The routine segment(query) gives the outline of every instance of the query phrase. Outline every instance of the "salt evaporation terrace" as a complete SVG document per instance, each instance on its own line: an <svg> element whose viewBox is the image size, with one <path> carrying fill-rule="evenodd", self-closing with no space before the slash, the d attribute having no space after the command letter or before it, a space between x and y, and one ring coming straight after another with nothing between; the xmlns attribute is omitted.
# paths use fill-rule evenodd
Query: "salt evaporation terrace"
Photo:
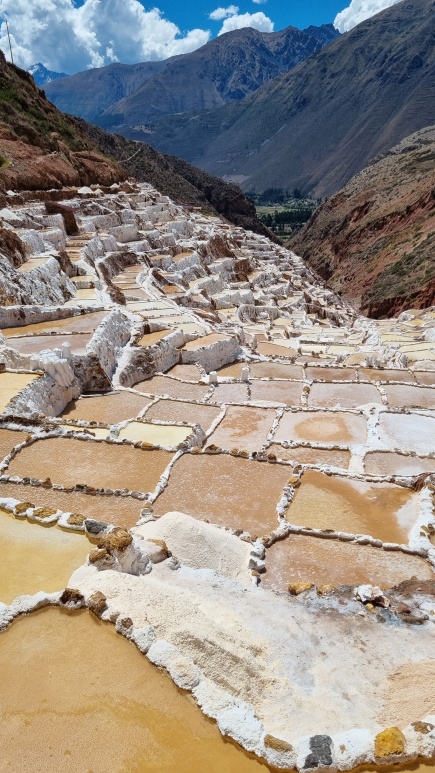
<svg viewBox="0 0 435 773"><path fill-rule="evenodd" d="M195 210L181 209L148 185L127 185L9 197L9 207L0 212L4 228L15 232L17 247L0 256L0 551L1 770L78 771L85 757L94 771L159 770L251 771L265 769L332 771L403 763L406 770L433 770L433 764L413 761L435 757L435 310L411 311L389 321L366 320L321 283L296 255L262 237ZM74 212L77 229L69 213L46 214L44 198L60 200Z"/></svg>

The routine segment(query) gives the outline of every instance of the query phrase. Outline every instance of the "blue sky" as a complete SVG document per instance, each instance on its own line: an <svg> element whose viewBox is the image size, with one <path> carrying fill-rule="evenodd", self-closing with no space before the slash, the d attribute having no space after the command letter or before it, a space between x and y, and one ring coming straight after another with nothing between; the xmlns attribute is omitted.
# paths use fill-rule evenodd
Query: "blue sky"
<svg viewBox="0 0 435 773"><path fill-rule="evenodd" d="M25 68L39 62L52 70L69 74L118 62L127 64L162 59L190 52L206 44L210 39L226 32L244 27L252 27L263 32L277 31L290 25L301 28L333 22L342 33L375 13L400 0L222 0L129 0L0 0L0 47L8 57L9 48L3 16L8 17L15 62Z"/></svg>

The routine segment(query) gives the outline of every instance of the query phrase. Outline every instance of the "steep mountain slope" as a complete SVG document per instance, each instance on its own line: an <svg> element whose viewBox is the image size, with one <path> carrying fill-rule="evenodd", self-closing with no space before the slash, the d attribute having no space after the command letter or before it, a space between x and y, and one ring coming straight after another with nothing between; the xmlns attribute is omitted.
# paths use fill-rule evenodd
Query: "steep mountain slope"
<svg viewBox="0 0 435 773"><path fill-rule="evenodd" d="M138 144L118 136L111 135L83 121L61 113L49 102L28 73L8 63L0 51L0 190L47 189L95 183L108 184L125 180L128 174L154 185L180 203L203 207L212 212L219 213L236 223L269 235L268 231L256 218L254 205L246 199L239 188L191 167L186 162L164 156L145 144Z"/></svg>
<svg viewBox="0 0 435 773"><path fill-rule="evenodd" d="M88 70L71 76L67 78L54 81L46 85L45 90L47 96L60 110L92 121L97 119L104 111L115 103L138 89L147 79L151 78L165 66L166 62L160 61L129 65L115 63L106 67Z"/></svg>
<svg viewBox="0 0 435 773"><path fill-rule="evenodd" d="M73 76L67 80L54 82L47 87L47 96L61 109L98 123L105 128L128 128L149 123L168 114L213 108L234 100L239 100L276 76L296 66L312 53L338 37L339 33L330 24L302 31L291 27L275 33L262 33L250 28L235 30L219 37L192 53L171 58L163 62L148 62L137 65L113 65Z"/></svg>
<svg viewBox="0 0 435 773"><path fill-rule="evenodd" d="M404 0L361 24L302 63L297 68L267 84L240 102L234 102L212 111L169 117L155 123L152 134L147 134L147 141L160 150L176 154L216 174L233 176L246 189L263 190L268 187L299 187L318 196L330 195L341 187L373 158L387 151L405 136L435 122L435 6L433 0Z"/></svg>
<svg viewBox="0 0 435 773"><path fill-rule="evenodd" d="M17 190L26 189L30 190L56 188L66 185L87 185L92 183L111 184L125 179L127 175L114 160L104 156L86 135L76 127L69 117L62 114L45 98L44 93L35 84L31 75L15 66L8 64L0 50L0 188Z"/></svg>
<svg viewBox="0 0 435 773"><path fill-rule="evenodd" d="M323 204L290 244L336 291L340 291L370 316L394 315L406 308L424 308L435 304L435 127L431 126L412 135L404 140L379 161L369 166L352 179L345 188Z"/></svg>
<svg viewBox="0 0 435 773"><path fill-rule="evenodd" d="M38 63L31 66L28 71L32 76L36 84L40 87L53 81L59 79L67 78L69 74L51 71L42 64Z"/></svg>

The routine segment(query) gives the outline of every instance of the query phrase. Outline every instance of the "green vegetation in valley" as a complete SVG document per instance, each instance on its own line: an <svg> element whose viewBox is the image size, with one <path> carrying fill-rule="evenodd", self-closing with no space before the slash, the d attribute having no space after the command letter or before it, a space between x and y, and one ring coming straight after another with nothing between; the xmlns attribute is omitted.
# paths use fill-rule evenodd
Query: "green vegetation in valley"
<svg viewBox="0 0 435 773"><path fill-rule="evenodd" d="M255 203L257 216L262 223L280 238L288 238L291 234L296 232L308 221L321 202L310 197L296 187L292 192L281 188L270 188L261 193L252 191L247 194Z"/></svg>

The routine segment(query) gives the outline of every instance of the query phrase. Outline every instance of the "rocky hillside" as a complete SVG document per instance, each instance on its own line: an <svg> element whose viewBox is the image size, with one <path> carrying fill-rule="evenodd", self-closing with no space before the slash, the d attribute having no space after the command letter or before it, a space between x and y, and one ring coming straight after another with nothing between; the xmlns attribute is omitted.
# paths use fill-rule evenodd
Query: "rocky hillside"
<svg viewBox="0 0 435 773"><path fill-rule="evenodd" d="M407 308L425 308L435 304L435 127L432 126L412 135L404 140L384 157L355 176L345 188L323 204L291 243L291 247L309 263L335 290L340 292L370 316L377 317L394 315Z"/></svg>
<svg viewBox="0 0 435 773"><path fill-rule="evenodd" d="M254 206L235 185L230 185L201 171L178 159L163 156L144 143L139 144L105 132L85 122L63 114L50 103L28 73L7 63L0 51L0 190L44 190L66 186L89 185L93 183L110 184L124 180L129 175L154 185L163 193L184 204L206 208L210 212L221 214L233 222L261 233L270 234L257 219Z"/></svg>
<svg viewBox="0 0 435 773"><path fill-rule="evenodd" d="M321 197L336 192L370 161L413 132L435 123L435 6L433 0L404 0L366 21L310 57L295 69L267 84L245 99L214 110L169 117L155 123L152 134L147 135L147 141L163 152L173 153L215 174L232 176L246 190L263 190L269 187L298 188Z"/></svg>
<svg viewBox="0 0 435 773"><path fill-rule="evenodd" d="M79 130L69 117L64 115L51 105L37 86L30 74L6 62L4 55L0 51L0 184L4 189L29 190L56 188L68 185L87 185L98 182L109 185L126 178L126 173L113 159L103 156L85 133Z"/></svg>
<svg viewBox="0 0 435 773"><path fill-rule="evenodd" d="M105 128L113 128L127 134L133 127L141 127L169 114L213 108L235 100L241 99L278 75L295 67L310 55L338 37L339 33L330 24L301 31L292 27L273 33L263 33L251 28L236 30L218 37L192 53L171 58L163 62L147 62L136 65L115 64L104 68L91 70L47 85L47 95L60 109L99 124Z"/></svg>

